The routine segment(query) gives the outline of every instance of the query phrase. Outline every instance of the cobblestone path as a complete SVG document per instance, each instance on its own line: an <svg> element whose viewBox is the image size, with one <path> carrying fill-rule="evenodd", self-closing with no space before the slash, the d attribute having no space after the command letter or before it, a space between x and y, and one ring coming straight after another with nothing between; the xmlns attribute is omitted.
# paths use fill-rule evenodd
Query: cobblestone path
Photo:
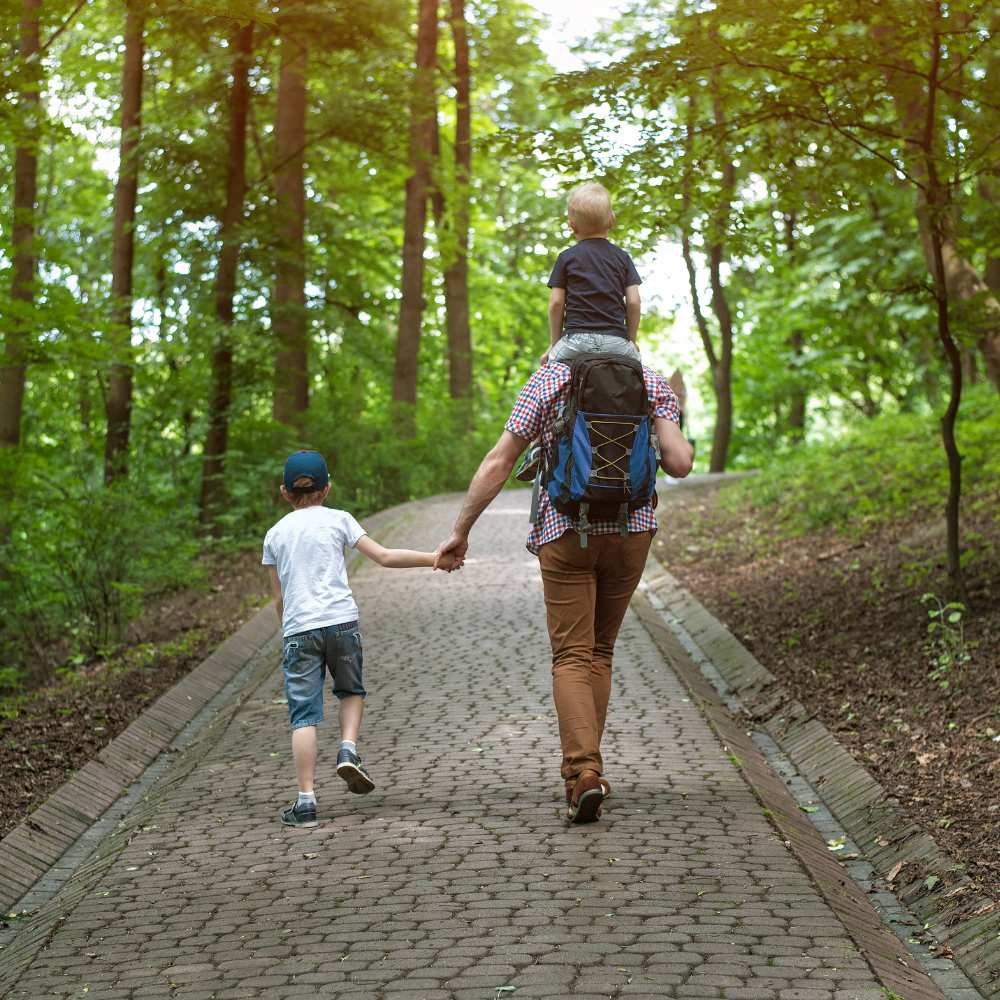
<svg viewBox="0 0 1000 1000"><path fill-rule="evenodd" d="M48 905L50 928L8 996L200 1000L248 997L350 997L426 1000L713 998L720 1000L886 1000L867 963L772 827L758 802L631 612L619 638L605 756L614 791L600 824L564 827L557 733L550 691L549 658L537 561L523 549L529 494L503 493L474 530L469 563L458 575L359 567L354 584L362 612L369 704L360 749L379 787L368 797L352 797L335 775L336 723L323 726L317 790L322 824L315 830L284 830L276 815L294 792L278 666L222 731L198 747L197 758L156 790L123 846L88 882L85 872ZM432 549L452 522L455 500L421 504L387 542Z"/></svg>

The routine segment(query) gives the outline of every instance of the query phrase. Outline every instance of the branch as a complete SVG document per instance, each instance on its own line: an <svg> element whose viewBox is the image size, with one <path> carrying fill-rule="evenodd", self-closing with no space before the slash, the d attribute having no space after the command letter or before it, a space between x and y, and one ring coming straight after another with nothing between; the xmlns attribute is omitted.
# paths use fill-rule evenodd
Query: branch
<svg viewBox="0 0 1000 1000"><path fill-rule="evenodd" d="M88 0L78 0L74 8L63 22L49 37L39 48L39 56L43 55L59 36L65 32L83 8L87 4Z"/></svg>

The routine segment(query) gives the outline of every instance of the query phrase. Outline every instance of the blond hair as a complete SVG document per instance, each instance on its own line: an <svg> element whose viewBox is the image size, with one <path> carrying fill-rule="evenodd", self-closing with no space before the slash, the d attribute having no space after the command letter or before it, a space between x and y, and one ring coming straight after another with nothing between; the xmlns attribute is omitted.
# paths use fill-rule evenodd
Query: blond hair
<svg viewBox="0 0 1000 1000"><path fill-rule="evenodd" d="M589 182L578 186L570 193L567 203L567 210L570 219L580 233L593 233L606 232L613 226L615 218L612 210L609 192L600 183Z"/></svg>

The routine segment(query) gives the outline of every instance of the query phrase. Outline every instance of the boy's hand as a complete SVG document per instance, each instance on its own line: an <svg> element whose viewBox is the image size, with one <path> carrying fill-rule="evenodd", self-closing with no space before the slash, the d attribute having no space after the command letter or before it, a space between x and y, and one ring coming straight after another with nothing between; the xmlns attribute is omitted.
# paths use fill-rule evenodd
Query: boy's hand
<svg viewBox="0 0 1000 1000"><path fill-rule="evenodd" d="M540 356L539 361L540 365L543 366L547 364L549 360L549 352L547 351Z"/></svg>

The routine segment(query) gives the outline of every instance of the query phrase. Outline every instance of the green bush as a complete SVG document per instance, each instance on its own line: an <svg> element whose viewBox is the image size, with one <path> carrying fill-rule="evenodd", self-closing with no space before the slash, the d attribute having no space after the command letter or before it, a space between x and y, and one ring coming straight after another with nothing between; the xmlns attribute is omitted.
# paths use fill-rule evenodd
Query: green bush
<svg viewBox="0 0 1000 1000"><path fill-rule="evenodd" d="M860 422L834 440L801 446L777 457L767 466L766 475L754 476L727 492L727 504L758 508L793 534L833 526L862 536L867 528L916 512L943 509L948 488L948 471L937 414L895 413ZM1000 401L993 386L981 385L966 391L955 432L963 461L963 495L971 503L982 493L995 492L1000 482Z"/></svg>
<svg viewBox="0 0 1000 1000"><path fill-rule="evenodd" d="M167 482L136 472L128 482L105 487L97 474L25 457L6 515L5 536L0 546L0 600L5 611L0 627L0 686L11 687L34 667L50 666L52 656L83 659L113 649L147 596L198 581L201 575L194 558L199 544L191 529L192 505L180 503Z"/></svg>

